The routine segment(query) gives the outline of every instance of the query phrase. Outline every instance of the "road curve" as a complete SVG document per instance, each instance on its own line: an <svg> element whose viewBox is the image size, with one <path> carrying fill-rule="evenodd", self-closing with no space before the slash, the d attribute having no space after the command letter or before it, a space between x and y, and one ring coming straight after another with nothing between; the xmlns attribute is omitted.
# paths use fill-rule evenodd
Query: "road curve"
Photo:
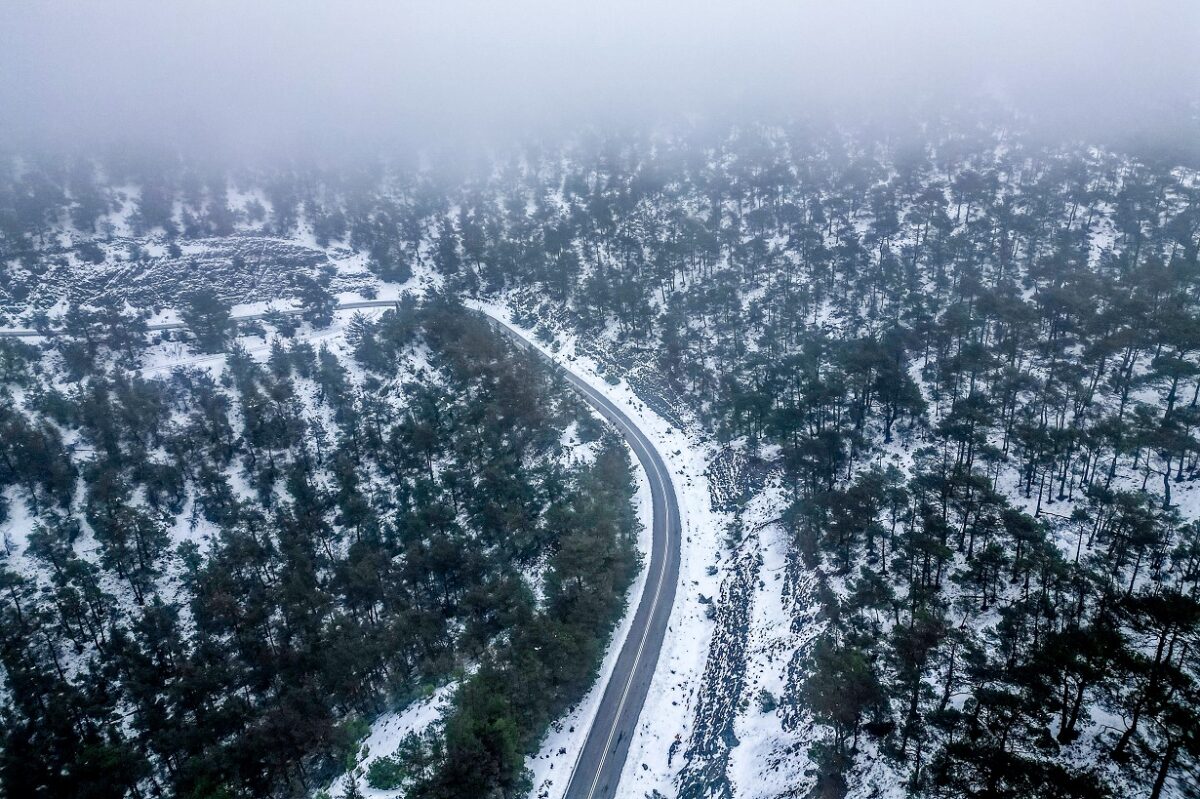
<svg viewBox="0 0 1200 799"><path fill-rule="evenodd" d="M653 442L611 401L577 375L564 368L502 320L485 312L481 312L496 328L523 349L538 355L567 380L590 406L617 427L634 452L649 478L653 508L652 542L646 582L632 622L605 689L590 730L572 770L564 799L611 799L615 796L633 735L645 702L667 629L679 575L681 530L677 496L668 470ZM372 300L340 304L336 310L387 307L395 305L395 300ZM36 330L0 330L0 336L45 336ZM167 330L185 327L183 323L152 324L149 330ZM263 313L235 317L235 322L264 317ZM300 313L300 309L286 309L283 313Z"/></svg>
<svg viewBox="0 0 1200 799"><path fill-rule="evenodd" d="M653 508L652 544L645 587L588 734L570 776L564 799L610 799L615 796L634 732L647 696L667 629L679 575L681 528L677 497L669 472L654 444L616 405L580 377L559 365L504 321L485 313L495 326L522 348L539 355L561 374L595 410L616 426L634 451L649 478Z"/></svg>

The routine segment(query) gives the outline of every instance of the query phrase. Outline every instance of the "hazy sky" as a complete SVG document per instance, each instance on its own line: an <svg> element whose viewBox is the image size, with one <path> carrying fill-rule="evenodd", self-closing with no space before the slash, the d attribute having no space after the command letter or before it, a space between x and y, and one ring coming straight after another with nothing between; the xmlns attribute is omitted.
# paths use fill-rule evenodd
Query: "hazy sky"
<svg viewBox="0 0 1200 799"><path fill-rule="evenodd" d="M401 136L420 141L458 135L535 131L545 126L738 110L797 113L824 101L864 110L906 106L924 97L947 101L983 87L1017 105L1077 126L1153 121L1154 115L1200 93L1200 1L1056 2L1049 0L891 2L740 0L719 3L587 0L463 2L195 0L38 2L5 0L0 9L0 139L74 142L100 138L153 138L204 143L267 146L311 142L337 147Z"/></svg>

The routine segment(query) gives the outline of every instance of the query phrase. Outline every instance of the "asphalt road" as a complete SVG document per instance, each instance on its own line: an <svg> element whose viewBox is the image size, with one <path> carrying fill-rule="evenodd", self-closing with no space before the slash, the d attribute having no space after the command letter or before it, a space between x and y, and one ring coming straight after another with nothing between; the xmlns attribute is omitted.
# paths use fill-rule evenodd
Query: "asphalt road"
<svg viewBox="0 0 1200 799"><path fill-rule="evenodd" d="M580 754L573 767L564 799L610 799L615 796L633 735L647 695L668 626L679 574L681 529L677 498L668 470L654 444L602 393L568 370L561 367L504 322L485 313L495 327L522 348L539 355L560 373L596 411L615 425L632 448L649 478L653 508L652 542L646 582L633 619ZM395 300L374 300L341 304L337 310L394 306ZM2 330L0 336L39 336L36 330ZM184 328L180 322L149 326L152 331ZM236 317L238 321L263 317L263 313ZM300 313L290 309L284 313Z"/></svg>
<svg viewBox="0 0 1200 799"><path fill-rule="evenodd" d="M644 704L667 629L679 574L681 529L677 498L668 470L653 443L604 395L570 371L560 367L501 320L489 316L497 327L522 347L538 354L552 364L592 407L617 427L630 445L649 477L653 508L652 546L646 583L630 628L611 675L590 730L572 772L564 799L609 799L615 796L632 737Z"/></svg>

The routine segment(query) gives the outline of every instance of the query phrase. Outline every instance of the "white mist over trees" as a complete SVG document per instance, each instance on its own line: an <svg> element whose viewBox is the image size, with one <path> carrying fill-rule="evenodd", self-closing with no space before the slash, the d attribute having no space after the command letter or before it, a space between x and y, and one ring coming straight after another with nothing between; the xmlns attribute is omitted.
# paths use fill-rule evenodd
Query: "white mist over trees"
<svg viewBox="0 0 1200 799"><path fill-rule="evenodd" d="M275 151L282 145L313 147L331 154L393 141L439 143L448 138L490 139L503 134L534 134L583 123L660 120L682 114L712 114L750 109L792 113L820 105L876 114L930 100L943 110L959 98L990 94L1074 131L1153 127L1200 82L1194 38L1200 27L1200 9L1187 1L1154 2L966 3L945 1L828 3L761 0L740 3L630 2L582 4L527 0L499 5L482 2L420 3L207 2L166 4L122 1L100 4L62 3L6 4L0 16L0 136L39 143L129 139Z"/></svg>

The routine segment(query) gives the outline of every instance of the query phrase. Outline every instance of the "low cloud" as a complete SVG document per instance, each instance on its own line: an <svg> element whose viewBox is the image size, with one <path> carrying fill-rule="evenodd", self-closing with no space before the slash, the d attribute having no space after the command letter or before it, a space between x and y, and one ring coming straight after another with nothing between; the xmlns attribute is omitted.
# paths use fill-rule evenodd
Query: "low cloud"
<svg viewBox="0 0 1200 799"><path fill-rule="evenodd" d="M740 113L801 114L812 108L836 107L862 113L886 113L924 102L942 108L985 93L1082 135L1093 129L1169 125L1193 101L1200 83L1200 62L1194 42L1200 31L1200 5L1193 2L785 2L766 0L739 2L385 2L109 2L8 3L0 13L0 137L18 145L154 140L187 145L263 148L313 146L334 150L376 146L390 141L423 142L534 133L582 124L669 119L677 115Z"/></svg>

